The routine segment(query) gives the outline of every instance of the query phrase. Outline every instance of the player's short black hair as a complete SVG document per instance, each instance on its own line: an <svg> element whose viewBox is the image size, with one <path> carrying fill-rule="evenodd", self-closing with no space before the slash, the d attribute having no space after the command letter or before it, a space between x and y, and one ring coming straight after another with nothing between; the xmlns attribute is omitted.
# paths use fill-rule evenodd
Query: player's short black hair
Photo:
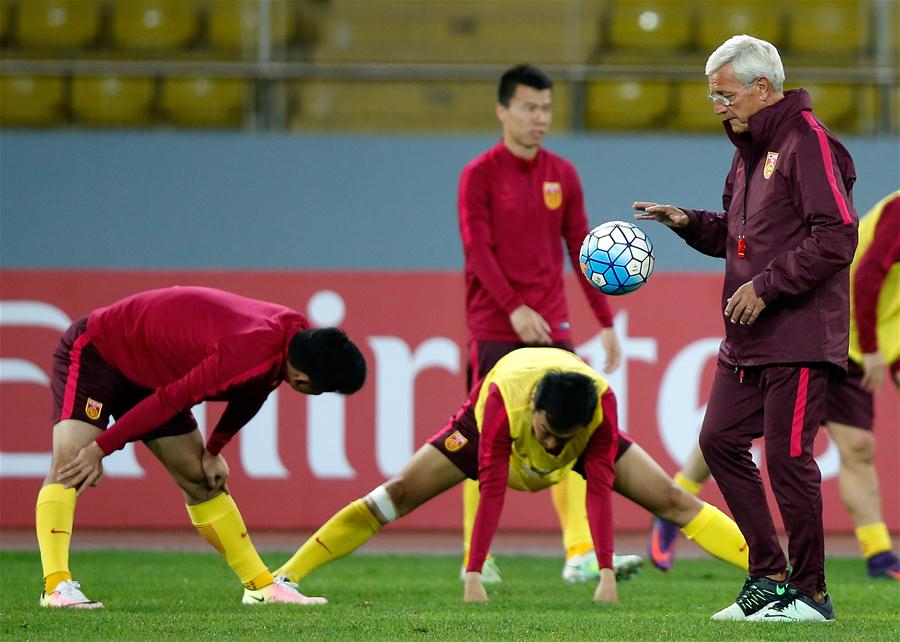
<svg viewBox="0 0 900 642"><path fill-rule="evenodd" d="M312 384L322 392L337 392L348 394L358 391L365 383L367 368L365 358L359 349L341 329L331 327L305 330L298 332L292 337L288 350L288 361L296 369L308 375Z"/></svg>
<svg viewBox="0 0 900 642"><path fill-rule="evenodd" d="M508 107L518 85L524 85L539 90L552 89L552 81L542 70L532 65L524 64L519 64L507 70L501 77L498 87L498 102Z"/></svg>
<svg viewBox="0 0 900 642"><path fill-rule="evenodd" d="M585 374L574 372L549 372L539 381L534 394L534 409L546 411L548 423L557 431L565 433L579 426L587 426L594 415L598 401L598 394L594 381Z"/></svg>

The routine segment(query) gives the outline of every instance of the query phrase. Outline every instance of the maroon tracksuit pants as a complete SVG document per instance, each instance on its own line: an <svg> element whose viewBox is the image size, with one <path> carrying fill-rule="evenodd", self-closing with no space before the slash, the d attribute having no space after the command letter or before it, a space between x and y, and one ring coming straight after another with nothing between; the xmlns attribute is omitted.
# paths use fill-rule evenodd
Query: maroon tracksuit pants
<svg viewBox="0 0 900 642"><path fill-rule="evenodd" d="M749 547L749 574L755 577L785 572L786 564L768 506L759 470L751 458L750 448L753 438L764 437L765 459L770 481L788 536L788 550L792 571L789 583L807 596L825 590L824 559L824 540L822 520L821 474L813 456L813 441L824 414L829 372L822 366L770 366L735 370L719 363L700 435L700 445L706 461Z"/></svg>

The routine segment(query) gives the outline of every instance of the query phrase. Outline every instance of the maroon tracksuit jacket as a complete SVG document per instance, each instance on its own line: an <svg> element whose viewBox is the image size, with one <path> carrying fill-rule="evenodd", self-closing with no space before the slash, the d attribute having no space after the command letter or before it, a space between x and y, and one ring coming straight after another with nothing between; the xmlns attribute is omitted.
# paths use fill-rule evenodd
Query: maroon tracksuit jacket
<svg viewBox="0 0 900 642"><path fill-rule="evenodd" d="M677 231L691 246L708 255L726 258L721 308L738 287L750 280L767 306L753 325L745 326L725 320L725 336L719 358L728 365L754 366L777 363L825 362L846 369L849 334L849 268L856 246L857 215L852 203L852 187L856 179L855 166L846 148L814 117L806 90L786 91L783 99L751 117L751 136L734 134L727 122L725 127L736 148L723 195L724 213L685 209L691 224ZM738 243L744 239L744 258L738 257Z"/></svg>

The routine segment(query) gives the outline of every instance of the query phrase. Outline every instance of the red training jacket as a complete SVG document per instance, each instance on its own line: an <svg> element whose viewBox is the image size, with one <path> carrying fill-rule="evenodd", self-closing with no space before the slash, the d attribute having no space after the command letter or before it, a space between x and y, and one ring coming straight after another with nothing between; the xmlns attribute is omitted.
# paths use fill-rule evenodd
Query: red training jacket
<svg viewBox="0 0 900 642"><path fill-rule="evenodd" d="M95 440L106 455L160 426L203 400L225 400L229 404L209 437L206 449L216 455L233 435L255 415L267 397L283 380L288 345L295 333L310 327L304 316L284 306L252 299L215 289L198 287L174 287L142 292L95 311L88 318L87 334L103 359L136 385L154 392L120 417Z"/></svg>
<svg viewBox="0 0 900 642"><path fill-rule="evenodd" d="M514 156L502 142L472 160L461 173L458 195L458 215L465 260L467 322L471 337L476 340L521 342L509 321L509 314L520 305L527 305L541 314L551 327L551 339L555 342L571 339L570 322L563 284L563 251L560 239L564 240L572 267L580 274L579 251L588 229L581 186L574 166L564 158L542 149L531 161ZM579 282L601 326L612 327L612 316L605 296L582 278Z"/></svg>

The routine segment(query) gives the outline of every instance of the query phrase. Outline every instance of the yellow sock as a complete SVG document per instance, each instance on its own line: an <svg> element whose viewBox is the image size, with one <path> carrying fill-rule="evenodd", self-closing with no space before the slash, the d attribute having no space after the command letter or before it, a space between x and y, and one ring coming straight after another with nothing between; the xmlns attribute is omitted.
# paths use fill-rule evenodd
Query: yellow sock
<svg viewBox="0 0 900 642"><path fill-rule="evenodd" d="M855 529L855 533L859 543L860 549L866 559L883 552L890 551L892 547L888 530L885 523L883 521L862 526Z"/></svg>
<svg viewBox="0 0 900 642"><path fill-rule="evenodd" d="M677 472L673 480L678 486L695 496L700 492L701 484L687 477L680 472Z"/></svg>
<svg viewBox="0 0 900 642"><path fill-rule="evenodd" d="M471 537L480 497L479 486L477 481L469 479L463 481L463 522L464 552L463 565L466 566L468 562Z"/></svg>
<svg viewBox="0 0 900 642"><path fill-rule="evenodd" d="M41 557L46 594L51 592L60 582L71 578L69 567L69 551L72 534L76 501L76 492L74 488L67 489L61 484L49 484L42 487L37 498L35 512L35 526Z"/></svg>
<svg viewBox="0 0 900 642"><path fill-rule="evenodd" d="M252 543L239 510L231 496L224 492L215 498L194 506L186 506L190 519L199 532L220 554L248 589L258 589L273 583L273 577L261 559Z"/></svg>
<svg viewBox="0 0 900 642"><path fill-rule="evenodd" d="M362 499L358 499L345 507L330 519L304 543L298 551L281 567L275 571L275 575L283 575L292 581L298 581L320 566L349 554L381 530L382 525Z"/></svg>
<svg viewBox="0 0 900 642"><path fill-rule="evenodd" d="M551 487L551 494L560 524L563 537L563 545L567 553L567 558L583 554L593 549L593 544L586 513L586 482L578 473L570 472L562 481Z"/></svg>
<svg viewBox="0 0 900 642"><path fill-rule="evenodd" d="M744 537L735 522L717 508L704 502L702 509L690 522L681 529L687 538L696 542L699 546L712 555L737 566L746 571L748 567L749 551Z"/></svg>

